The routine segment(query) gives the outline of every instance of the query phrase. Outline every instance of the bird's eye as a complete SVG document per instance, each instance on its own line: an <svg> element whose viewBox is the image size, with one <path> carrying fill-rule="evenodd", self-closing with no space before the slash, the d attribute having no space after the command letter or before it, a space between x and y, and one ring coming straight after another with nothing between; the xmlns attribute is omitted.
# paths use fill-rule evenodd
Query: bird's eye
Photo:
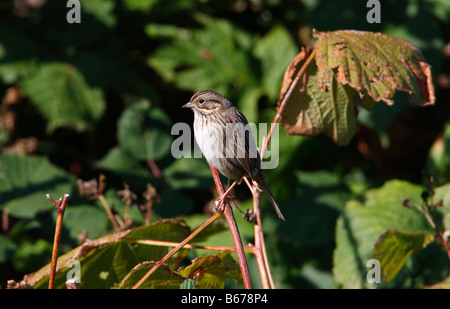
<svg viewBox="0 0 450 309"><path fill-rule="evenodd" d="M202 104L206 101L204 99L200 99L199 102L201 104Z"/></svg>

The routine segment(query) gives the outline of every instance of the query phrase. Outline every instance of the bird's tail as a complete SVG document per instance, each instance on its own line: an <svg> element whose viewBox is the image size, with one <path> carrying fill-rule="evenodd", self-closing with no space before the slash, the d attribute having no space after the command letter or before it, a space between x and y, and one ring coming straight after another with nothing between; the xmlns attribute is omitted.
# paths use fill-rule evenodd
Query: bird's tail
<svg viewBox="0 0 450 309"><path fill-rule="evenodd" d="M261 184L263 187L263 189L266 193L276 212L279 218L285 221L285 219L281 211L270 190L265 180L266 179L262 179Z"/></svg>

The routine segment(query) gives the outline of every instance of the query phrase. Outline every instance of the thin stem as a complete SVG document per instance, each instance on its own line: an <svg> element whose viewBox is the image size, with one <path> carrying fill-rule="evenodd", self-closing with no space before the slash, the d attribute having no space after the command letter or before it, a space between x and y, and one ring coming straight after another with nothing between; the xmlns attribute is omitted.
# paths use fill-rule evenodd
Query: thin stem
<svg viewBox="0 0 450 309"><path fill-rule="evenodd" d="M281 114L284 109L288 99L290 97L293 90L299 81L301 76L303 76L306 71L306 69L315 56L315 49L313 49L307 58L294 79L288 89L284 95L282 100L277 109L277 112L272 122L271 128L265 141L262 146L261 153L261 158L264 158L265 153L271 140L272 135L275 128L275 125L279 122L281 118Z"/></svg>
<svg viewBox="0 0 450 309"><path fill-rule="evenodd" d="M130 240L130 242L147 245L159 246L170 247L176 247L180 245L180 243L167 241L151 240L143 239L140 239L136 240ZM202 249L206 250L225 251L223 250L231 251L235 251L235 247L223 246L217 246L203 245L185 244L183 248L192 249ZM244 251L248 253L253 253L255 248L247 246Z"/></svg>
<svg viewBox="0 0 450 309"><path fill-rule="evenodd" d="M219 218L221 214L217 213L214 215L204 223L185 239L180 243L165 256L159 261L133 286L133 289L138 289L150 276L152 274L167 260L182 248L205 228Z"/></svg>
<svg viewBox="0 0 450 309"><path fill-rule="evenodd" d="M437 237L446 250L448 256L449 262L450 260L450 247L442 232L440 230L437 224L436 224L428 211L428 205L424 206L427 208L424 208L419 205L415 203L411 203L408 205L412 205L422 213L428 222L435 231Z"/></svg>
<svg viewBox="0 0 450 309"><path fill-rule="evenodd" d="M257 189L257 185L253 184L251 190L253 197L254 212L256 217L256 223L254 227L255 235L255 254L260 272L261 280L263 288L275 288L271 273L266 250L262 226L261 210L260 197L261 193ZM305 61L287 90L284 95L277 109L277 112L272 122L267 138L263 139L260 154L261 160L263 160L274 131L281 118L282 111L284 110L287 101L302 76L304 76L306 69L315 56L315 50L313 50ZM251 186L247 181L247 185Z"/></svg>
<svg viewBox="0 0 450 309"><path fill-rule="evenodd" d="M164 176L160 169L154 160L149 160L151 159L147 160L147 164L151 171L154 176L159 180L161 184L167 187L168 185L167 181L166 181Z"/></svg>
<svg viewBox="0 0 450 309"><path fill-rule="evenodd" d="M251 191L253 196L253 200L254 212L256 218L254 227L255 241L254 250L260 272L261 282L264 289L268 289L271 288L271 277L270 270L269 266L267 262L265 251L264 241L261 222L261 214L260 199L261 193L256 188L256 186L253 186Z"/></svg>
<svg viewBox="0 0 450 309"><path fill-rule="evenodd" d="M63 199L59 199L58 201L54 201L47 193L47 197L57 209L57 216L55 230L52 255L48 289L53 289L54 287L56 270L57 264L59 244L60 240L63 218L69 195L65 194Z"/></svg>
<svg viewBox="0 0 450 309"><path fill-rule="evenodd" d="M106 212L108 217L110 220L115 230L116 231L120 231L120 227L117 221L112 212L110 207L105 198L101 193L97 198L100 201Z"/></svg>
<svg viewBox="0 0 450 309"><path fill-rule="evenodd" d="M247 261L245 255L244 249L236 222L234 216L231 206L225 197L223 200L223 211L220 207L216 207L222 214L225 218L228 224L235 247L241 272L243 279L244 285L246 289L252 289L252 285L249 271ZM217 170L214 167L210 166L215 184L220 197L223 196L225 192Z"/></svg>
<svg viewBox="0 0 450 309"><path fill-rule="evenodd" d="M148 200L146 203L146 210L144 220L146 226L150 225L151 221L151 214L153 202L152 200Z"/></svg>

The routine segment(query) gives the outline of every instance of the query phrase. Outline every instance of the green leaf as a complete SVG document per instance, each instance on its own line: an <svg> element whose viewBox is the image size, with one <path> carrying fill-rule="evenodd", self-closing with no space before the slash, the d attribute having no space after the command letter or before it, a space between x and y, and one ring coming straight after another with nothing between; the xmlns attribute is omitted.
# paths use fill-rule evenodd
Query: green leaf
<svg viewBox="0 0 450 309"><path fill-rule="evenodd" d="M163 170L164 177L170 184L172 188L177 189L185 189L189 188L202 189L207 189L214 185L213 180L211 176L211 171L206 161L202 158L196 158L198 159L181 157L173 162L172 164Z"/></svg>
<svg viewBox="0 0 450 309"><path fill-rule="evenodd" d="M246 89L248 85L256 86L256 82L250 64L249 52L254 39L250 34L234 26L231 22L201 14L196 14L195 19L205 27L190 31L180 31L181 35L169 45L164 46L158 49L147 59L147 63L151 66L168 82L174 82L178 88L194 91L201 89L214 89L220 92L226 92L231 86Z"/></svg>
<svg viewBox="0 0 450 309"><path fill-rule="evenodd" d="M429 152L427 162L427 170L431 172L437 183L443 183L450 180L450 156L448 155L450 152L450 121L447 121L444 126L442 135L437 137Z"/></svg>
<svg viewBox="0 0 450 309"><path fill-rule="evenodd" d="M13 258L12 256L11 262L15 270L19 272L26 272L31 271L36 268L48 261L48 259L51 255L52 249L52 243L43 239L39 239L33 242L28 240L22 241L15 252Z"/></svg>
<svg viewBox="0 0 450 309"><path fill-rule="evenodd" d="M99 89L89 87L80 72L74 67L66 63L57 62L43 63L37 71L23 80L20 84L21 89L33 102L37 107L41 114L46 118L48 131L52 131L58 127L65 126L73 127L77 130L82 131L93 126L102 116L105 109L105 104L102 93Z"/></svg>
<svg viewBox="0 0 450 309"><path fill-rule="evenodd" d="M424 233L433 233L433 230L420 212L409 209L402 205L402 197L406 197L415 202L420 203L423 189L419 186L401 180L392 180L387 182L380 188L369 190L366 195L364 204L353 199L347 203L344 212L338 219L336 233L336 247L333 258L333 272L335 280L346 288L357 288L370 286L366 279L367 271L366 264L372 255L374 246L381 234L388 229L397 229L405 232Z"/></svg>
<svg viewBox="0 0 450 309"><path fill-rule="evenodd" d="M445 184L434 189L435 194L432 200L436 203L442 199L442 203L443 207L437 207L435 211L435 212L439 212L442 213L442 224L438 221L438 225L442 231L445 231L450 230L450 213L449 209L450 201L450 183Z"/></svg>
<svg viewBox="0 0 450 309"><path fill-rule="evenodd" d="M171 123L170 119L163 110L157 107L151 107L148 101L143 100L129 106L123 113L118 121L118 131L117 135L120 147L137 159L145 161L148 160L157 160L166 156L170 151L172 140L170 133Z"/></svg>
<svg viewBox="0 0 450 309"><path fill-rule="evenodd" d="M156 0L123 0L124 4L123 4L125 8L126 9L130 11L135 11L147 13L150 12L154 5L158 3L158 1Z"/></svg>
<svg viewBox="0 0 450 309"><path fill-rule="evenodd" d="M290 34L285 27L279 25L272 28L264 37L257 41L254 50L254 55L261 61L262 67L262 83L271 100L275 100L277 95L278 95L285 68L289 65L290 61L294 58L297 53L297 48Z"/></svg>
<svg viewBox="0 0 450 309"><path fill-rule="evenodd" d="M350 30L342 30L330 32L314 32L313 35L317 40L314 48L316 52L316 62L319 69L318 80L321 89L327 89L330 85L330 78L334 69L337 71L336 80L343 85L348 84L359 93L361 99L369 98L376 102L381 100L390 105L394 103L391 98L396 91L406 92L411 103L420 106L434 104L435 99L430 66L426 62L421 52L411 43L404 39L392 37L384 34Z"/></svg>
<svg viewBox="0 0 450 309"><path fill-rule="evenodd" d="M104 209L90 205L69 205L65 211L63 224L65 229L69 232L70 237L74 240L78 240L78 236L87 231L89 239L93 239L103 236L108 230L110 221L105 213ZM56 218L56 211L51 214Z"/></svg>
<svg viewBox="0 0 450 309"><path fill-rule="evenodd" d="M2 18L0 21L0 77L5 83L10 84L14 83L23 76L25 76L37 68L38 59L37 54L43 51L43 49L38 40L23 34L25 30L16 23L12 22L6 18Z"/></svg>
<svg viewBox="0 0 450 309"><path fill-rule="evenodd" d="M17 248L17 246L13 241L6 237L2 235L0 235L0 263L5 263L14 253Z"/></svg>
<svg viewBox="0 0 450 309"><path fill-rule="evenodd" d="M391 228L382 233L375 244L372 257L380 262L381 271L383 275L386 284L394 278L404 265L407 259L413 254L421 250L434 240L434 236L432 233L422 232L411 232L403 231Z"/></svg>
<svg viewBox="0 0 450 309"><path fill-rule="evenodd" d="M122 148L118 147L113 147L101 160L97 161L97 167L103 169L111 171L118 175L123 181L127 182L130 186L137 185L142 185L142 183L150 182L153 178L153 176L150 172L148 167L142 165L142 164L139 160L135 158Z"/></svg>
<svg viewBox="0 0 450 309"><path fill-rule="evenodd" d="M187 279L180 285L180 289L193 289L195 285L198 282L196 281L191 279Z"/></svg>
<svg viewBox="0 0 450 309"><path fill-rule="evenodd" d="M83 1L82 7L83 13L95 16L97 20L101 21L104 25L110 28L116 25L116 16L114 13L114 8L115 4L116 4L114 0L92 0L88 1Z"/></svg>
<svg viewBox="0 0 450 309"><path fill-rule="evenodd" d="M133 241L141 239L146 239L159 240L170 241L175 242L180 241L180 242L190 234L190 229L183 220L166 219L158 221L148 226L143 226L132 230L124 239L126 240Z"/></svg>
<svg viewBox="0 0 450 309"><path fill-rule="evenodd" d="M315 171L313 172L302 171L295 173L298 179L296 196L283 201L279 201L281 209L287 218L299 218L295 220L288 220L277 227L277 236L290 243L302 246L322 246L327 243L332 243L334 240L335 223L347 200L351 198L350 192L337 176L325 171ZM271 207L266 207L267 210L272 211Z"/></svg>
<svg viewBox="0 0 450 309"><path fill-rule="evenodd" d="M282 119L282 125L288 134L303 135L313 136L321 133L325 133L336 143L340 145L347 145L354 136L356 128L356 118L354 112L354 100L357 95L355 91L349 87L337 82L334 72L330 72L327 91L322 90L319 86L317 66L313 63L307 65L304 82L302 77L294 88L291 94L287 99L285 106L281 113ZM304 50L295 58L286 72L283 83L281 93L285 93L304 64L304 60L307 55Z"/></svg>
<svg viewBox="0 0 450 309"><path fill-rule="evenodd" d="M168 266L163 264L138 288L143 289L175 289L180 288L180 285L187 279L174 272L172 272ZM131 289L152 267L156 264L153 262L144 262L139 264L130 271L125 277L122 281L117 288L122 289Z"/></svg>
<svg viewBox="0 0 450 309"><path fill-rule="evenodd" d="M81 282L78 288L111 288L117 283L122 282L132 269L138 264L147 261L159 261L168 251L169 247L143 244L138 240L161 240L173 242L180 242L189 235L190 231L189 227L181 220L162 220L149 225L105 236L95 240L89 240L82 245L59 257L58 264L64 266L73 258L77 259L81 267ZM50 264L48 264L34 274L31 274L23 281L36 288L46 288L48 285L48 280ZM56 274L55 288L64 288L67 274L72 268L66 267ZM185 249L182 256L187 253ZM185 280L183 278L178 286Z"/></svg>
<svg viewBox="0 0 450 309"><path fill-rule="evenodd" d="M184 277L195 278L197 282L194 288L200 288L213 289L224 288L226 279L234 279L241 283L242 278L238 264L232 258L229 251L223 251L213 255L202 256L194 260L191 265L188 266L183 269L177 271L177 273Z"/></svg>
<svg viewBox="0 0 450 309"><path fill-rule="evenodd" d="M47 158L33 155L24 155L2 154L0 158L0 209L15 217L32 219L40 212L54 209L52 203L46 198L46 194L50 194L55 200L60 198L65 194L71 194L74 187L75 181L74 177L51 164Z"/></svg>
<svg viewBox="0 0 450 309"><path fill-rule="evenodd" d="M435 101L434 88L432 82L431 69L418 49L408 41L376 33L357 31L316 32L312 35L317 39L313 52L303 49L292 61L285 73L278 103L284 102L284 108L281 113L283 126L288 134L305 135L315 135L325 132L337 145L347 145L354 136L356 126L356 101L363 107L370 110L376 102L383 101L391 106L394 102L392 98L397 91L405 92L411 103L419 106L432 105Z"/></svg>

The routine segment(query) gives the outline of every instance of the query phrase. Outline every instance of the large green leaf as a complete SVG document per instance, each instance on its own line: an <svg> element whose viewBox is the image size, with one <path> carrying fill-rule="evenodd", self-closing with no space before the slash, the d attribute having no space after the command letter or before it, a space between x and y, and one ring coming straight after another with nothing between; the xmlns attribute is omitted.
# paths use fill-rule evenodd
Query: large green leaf
<svg viewBox="0 0 450 309"><path fill-rule="evenodd" d="M261 62L262 70L262 83L271 100L276 100L281 84L285 68L287 67L298 51L296 46L289 32L282 26L275 26L263 37L255 43L254 54Z"/></svg>
<svg viewBox="0 0 450 309"><path fill-rule="evenodd" d="M224 92L231 84L247 83L254 77L250 70L249 58L246 52L250 49L253 38L247 33L237 28L228 21L199 14L194 17L204 25L203 29L186 32L171 44L160 48L148 59L148 63L167 81L176 83L179 88L195 91L208 88L215 89L220 92Z"/></svg>
<svg viewBox="0 0 450 309"><path fill-rule="evenodd" d="M437 137L434 143L430 149L427 161L427 170L431 172L434 177L436 182L440 184L450 180L450 155L449 157L450 149L450 121L447 121L444 126L442 135Z"/></svg>
<svg viewBox="0 0 450 309"><path fill-rule="evenodd" d="M180 285L187 279L172 271L167 265L162 265L138 288L143 289L175 289L180 288ZM137 265L127 274L117 288L122 289L131 289L152 267L156 264L153 262L144 262Z"/></svg>
<svg viewBox="0 0 450 309"><path fill-rule="evenodd" d="M191 158L181 157L173 162L172 164L163 170L164 177L170 184L172 188L179 189L193 188L198 189L207 189L214 185L213 180L211 176L211 171L206 161L202 158Z"/></svg>
<svg viewBox="0 0 450 309"><path fill-rule="evenodd" d="M100 237L106 233L110 225L110 222L103 208L90 205L74 205L70 204L65 210L64 219L64 229L67 230L72 240L78 240L78 238L83 232L87 232L88 238L93 239ZM51 214L56 218L57 212L55 211ZM61 242L67 243L67 239L61 239Z"/></svg>
<svg viewBox="0 0 450 309"><path fill-rule="evenodd" d="M0 209L15 217L26 218L34 218L38 212L54 209L54 207L46 197L46 194L50 194L55 200L61 197L65 194L71 194L74 186L75 180L73 176L51 164L45 157L30 155L22 155L4 154L0 156Z"/></svg>
<svg viewBox="0 0 450 309"><path fill-rule="evenodd" d="M120 176L120 178L131 186L138 185L142 185L143 183L150 182L154 179L153 175L150 172L148 167L142 165L142 162L136 158L130 155L127 151L119 147L115 147L109 150L109 151L101 160L97 161L97 167L114 172L115 173Z"/></svg>
<svg viewBox="0 0 450 309"><path fill-rule="evenodd" d="M385 230L393 228L407 232L416 232L433 233L433 230L421 213L413 209L409 209L402 205L402 197L407 197L420 204L422 187L401 180L392 180L385 183L382 187L368 191L364 204L353 199L347 203L344 211L338 220L336 232L336 247L333 258L333 273L336 281L346 288L357 288L370 286L366 280L367 271L366 264L372 255L374 246L380 236Z"/></svg>
<svg viewBox="0 0 450 309"><path fill-rule="evenodd" d="M33 38L23 35L24 29L20 27L6 18L2 18L0 21L0 77L4 83L14 83L21 77L35 70L38 62L37 53L42 52L42 47L39 42Z"/></svg>
<svg viewBox="0 0 450 309"><path fill-rule="evenodd" d="M6 237L2 235L0 235L0 263L5 263L14 253L17 248L17 246L13 241Z"/></svg>
<svg viewBox="0 0 450 309"><path fill-rule="evenodd" d="M377 101L383 101L389 105L394 104L393 97L396 91L404 92L412 104L422 106L434 104L435 98L430 66L426 62L420 51L412 44L406 40L376 33L357 31L336 31L332 32L313 32L317 41L312 52L304 48L292 61L285 72L280 94L279 107L283 105L282 116L282 123L288 134L307 135L327 134L336 144L347 145L355 134L356 120L356 102L360 101L362 108L371 109Z"/></svg>
<svg viewBox="0 0 450 309"><path fill-rule="evenodd" d="M382 234L380 236L375 245L372 258L378 260L380 263L381 272L383 275L385 284L389 282L394 278L404 265L406 261L412 254L421 250L434 240L434 236L433 233L427 232L407 232L391 228L387 230Z"/></svg>
<svg viewBox="0 0 450 309"><path fill-rule="evenodd" d="M354 100L357 96L356 92L349 87L341 84L337 82L335 74L332 72L329 77L329 87L327 91L321 90L319 86L317 66L312 62L306 69L305 78L300 80L296 88L287 99L285 106L281 113L282 119L282 124L288 134L303 135L316 135L322 132L326 134L338 144L343 145L348 144L355 133L356 127L356 118L354 112ZM304 50L295 58L286 72L284 79L282 93L286 91L303 64L307 55Z"/></svg>
<svg viewBox="0 0 450 309"><path fill-rule="evenodd" d="M171 147L172 139L170 134L171 120L161 108L151 106L148 101L141 101L129 106L123 113L118 121L118 131L117 135L120 147L137 159L145 161L161 159L169 153Z"/></svg>
<svg viewBox="0 0 450 309"><path fill-rule="evenodd" d="M391 98L396 91L406 92L411 103L419 106L433 104L435 99L430 66L426 62L421 52L411 43L407 40L378 33L351 30L349 31L314 32L314 37L318 39L315 46L316 56L316 62L319 69L318 78L321 89L327 89L330 85L330 79L333 69L337 70L336 79L342 84L348 84L360 94L361 99L369 97L376 102L381 100L389 104L395 103Z"/></svg>
<svg viewBox="0 0 450 309"><path fill-rule="evenodd" d="M42 63L37 71L26 78L20 83L20 88L36 105L41 114L46 118L48 130L52 131L56 128L62 126L69 126L81 131L91 127L100 119L106 107L101 90L89 87L80 72L74 67L67 63L58 62Z"/></svg>
<svg viewBox="0 0 450 309"><path fill-rule="evenodd" d="M231 256L229 251L223 251L213 255L202 256L192 261L192 264L182 269L177 271L177 273L185 277L194 278L197 282L194 287L197 288L204 288L211 289L224 288L226 279L235 279L240 283L242 280L242 276L238 265Z"/></svg>
<svg viewBox="0 0 450 309"><path fill-rule="evenodd" d="M158 261L168 252L169 248L164 246L154 246L140 243L139 240L161 240L173 242L180 242L189 235L190 231L189 227L181 220L161 220L150 225L105 236L93 241L89 241L65 254L59 258L59 265L64 267L58 273L55 282L55 288L64 288L67 275L72 268L71 266L64 266L72 259L76 259L80 263L81 281L79 288L112 288L116 283L120 283L125 277L136 265L145 261ZM31 274L24 279L24 282L36 288L47 288L50 263L32 275Z"/></svg>
<svg viewBox="0 0 450 309"><path fill-rule="evenodd" d="M337 176L325 171L316 171L312 172L302 171L295 173L298 179L296 197L285 200L279 201L281 209L287 218L297 218L289 220L278 226L276 235L291 244L298 245L302 247L311 246L322 246L327 243L332 243L334 240L335 223L347 200L351 198L350 192ZM269 207L265 209L272 211Z"/></svg>
<svg viewBox="0 0 450 309"><path fill-rule="evenodd" d="M253 60L251 56L255 37L249 33L237 27L230 21L196 13L195 18L204 28L191 30L181 29L170 29L171 32L176 32L175 39L169 45L165 45L159 48L147 59L147 63L155 69L165 81L173 83L179 88L196 92L202 89L214 89L229 97L246 115L249 121L256 121L258 100L261 96L260 83L252 65ZM149 34L155 32L155 25L147 28ZM271 58L267 55L263 55L260 49L259 56ZM266 69L268 74L270 63L267 62ZM163 25L158 25L157 29L161 30Z"/></svg>

